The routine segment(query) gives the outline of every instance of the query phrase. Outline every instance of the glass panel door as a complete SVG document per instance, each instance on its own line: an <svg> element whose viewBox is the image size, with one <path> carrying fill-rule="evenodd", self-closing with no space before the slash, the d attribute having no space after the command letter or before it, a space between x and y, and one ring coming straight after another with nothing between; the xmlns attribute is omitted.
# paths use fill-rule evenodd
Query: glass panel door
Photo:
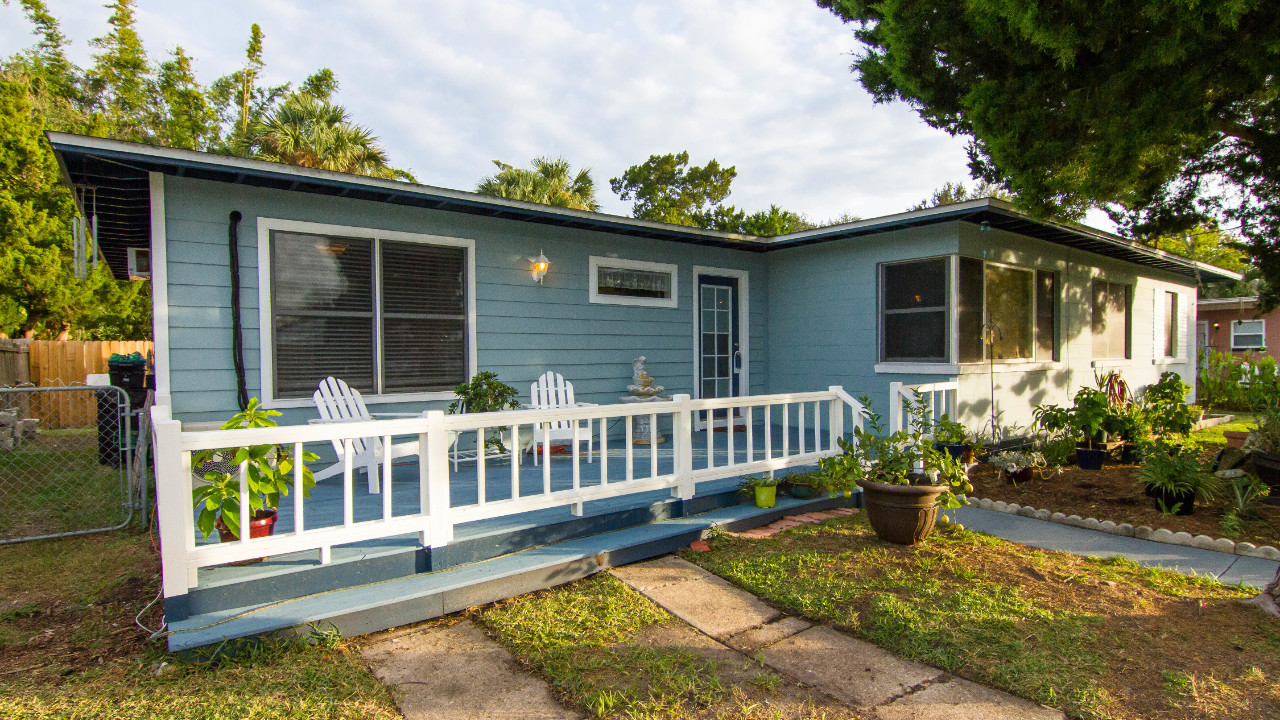
<svg viewBox="0 0 1280 720"><path fill-rule="evenodd" d="M700 276L697 295L699 304L699 396L703 398L733 397L740 394L739 383L743 359L740 353L738 303L738 279L729 277ZM714 416L721 420L725 417L724 410Z"/></svg>

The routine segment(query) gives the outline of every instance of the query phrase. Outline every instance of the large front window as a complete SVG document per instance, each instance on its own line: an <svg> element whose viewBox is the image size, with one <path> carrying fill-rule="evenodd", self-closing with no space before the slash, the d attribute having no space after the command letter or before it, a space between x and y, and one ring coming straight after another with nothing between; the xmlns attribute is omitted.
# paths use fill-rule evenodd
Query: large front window
<svg viewBox="0 0 1280 720"><path fill-rule="evenodd" d="M959 263L960 305L958 311L958 362L1034 360L1048 361L1056 359L1056 277L1054 273L992 263L961 257Z"/></svg>
<svg viewBox="0 0 1280 720"><path fill-rule="evenodd" d="M881 265L881 360L887 362L946 362L948 358L949 312L950 277L948 257Z"/></svg>
<svg viewBox="0 0 1280 720"><path fill-rule="evenodd" d="M323 378L334 375L366 394L401 394L446 391L467 380L469 347L468 308L468 249L463 246L422 241L274 230L269 233L270 327L273 394L275 398L309 398Z"/></svg>

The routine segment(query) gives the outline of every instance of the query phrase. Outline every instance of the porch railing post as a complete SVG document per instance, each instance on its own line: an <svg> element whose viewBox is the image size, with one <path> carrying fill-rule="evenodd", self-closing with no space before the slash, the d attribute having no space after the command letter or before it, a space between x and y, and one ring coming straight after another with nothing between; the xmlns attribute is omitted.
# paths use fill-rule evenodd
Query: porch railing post
<svg viewBox="0 0 1280 720"><path fill-rule="evenodd" d="M839 452L837 440L844 436L844 402L840 396L843 391L843 386L830 386L828 390L836 396L829 402L829 450L833 452Z"/></svg>
<svg viewBox="0 0 1280 720"><path fill-rule="evenodd" d="M903 428L903 418L901 397L903 384L900 382L891 382L889 386L889 420L890 424L889 429L890 434L895 433Z"/></svg>
<svg viewBox="0 0 1280 720"><path fill-rule="evenodd" d="M673 497L688 501L695 495L695 483L693 479L693 447L692 434L693 422L690 394L678 394L673 397L676 408L673 417L673 428L674 472L677 485L672 490ZM707 432L711 432L710 423Z"/></svg>
<svg viewBox="0 0 1280 720"><path fill-rule="evenodd" d="M155 488L158 526L160 535L163 595L167 598L177 598L185 595L194 584L195 568L188 568L187 547L194 542L194 522L190 481L191 469L184 466L184 454L180 446L181 422L171 419L169 406L156 405L151 410L155 442L154 451Z"/></svg>
<svg viewBox="0 0 1280 720"><path fill-rule="evenodd" d="M453 528L450 516L450 482L448 458L448 435L444 425L444 412L437 410L426 412L426 431L419 436L420 513L427 519L426 529L421 535L422 546L430 548L443 548L452 540ZM433 551L432 566L439 564L441 559Z"/></svg>

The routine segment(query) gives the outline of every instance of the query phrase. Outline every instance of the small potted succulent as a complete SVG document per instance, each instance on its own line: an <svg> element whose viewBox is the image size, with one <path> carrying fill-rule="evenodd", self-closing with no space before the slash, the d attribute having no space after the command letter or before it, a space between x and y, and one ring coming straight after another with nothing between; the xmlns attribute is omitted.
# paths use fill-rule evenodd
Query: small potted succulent
<svg viewBox="0 0 1280 720"><path fill-rule="evenodd" d="M1143 481L1147 494L1153 497L1156 508L1164 513L1184 516L1194 514L1196 499L1211 500L1216 494L1219 481L1200 463L1198 446L1194 443L1168 443L1162 440L1155 440L1144 449L1144 461L1138 472L1139 478Z"/></svg>
<svg viewBox="0 0 1280 720"><path fill-rule="evenodd" d="M773 508L776 503L776 493L779 482L777 478L767 475L751 476L744 479L740 485L743 491L753 494L755 503L758 508L764 509Z"/></svg>
<svg viewBox="0 0 1280 720"><path fill-rule="evenodd" d="M302 489L304 497L309 497L315 482L312 470L304 464L319 459L315 453L303 452L301 458L293 458L284 446L266 444L244 447L200 451L192 454L192 468L194 477L202 483L193 490L193 502L198 512L195 524L207 539L216 528L223 543L238 540L244 524L244 514L240 504L240 465L245 464L248 485L250 538L265 537L273 533L280 498L287 495L293 486L295 462L302 463ZM275 427L277 411L264 409L257 398L252 398L246 408L221 426L222 430Z"/></svg>
<svg viewBox="0 0 1280 720"><path fill-rule="evenodd" d="M973 491L967 476L967 466L944 450L940 450L924 438L927 408L921 403L907 402L908 410L918 421L910 425L914 429L887 433L878 415L871 410L870 400L864 396L861 400L866 408L866 428L855 428L852 440L837 440L844 454L826 460L824 469L830 477L852 478L864 493L864 502L871 526L881 539L897 544L912 545L922 542L931 532L936 523L939 509L959 507L966 503L957 495Z"/></svg>
<svg viewBox="0 0 1280 720"><path fill-rule="evenodd" d="M1027 450L1011 450L996 453L989 458L991 463L1000 469L1002 476L1007 480L1015 485L1032 480L1038 471L1042 472L1049 469L1048 465L1043 454L1037 451ZM1057 472L1061 472L1061 467L1056 467Z"/></svg>

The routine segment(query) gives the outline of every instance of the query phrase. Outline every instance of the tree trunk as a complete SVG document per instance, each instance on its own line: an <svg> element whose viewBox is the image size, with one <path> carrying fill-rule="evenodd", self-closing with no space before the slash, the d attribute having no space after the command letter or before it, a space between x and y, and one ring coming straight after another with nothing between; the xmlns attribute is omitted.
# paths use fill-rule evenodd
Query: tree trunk
<svg viewBox="0 0 1280 720"><path fill-rule="evenodd" d="M1280 570L1278 568L1276 578L1257 596L1243 603L1258 606L1266 613L1275 617L1280 618Z"/></svg>

